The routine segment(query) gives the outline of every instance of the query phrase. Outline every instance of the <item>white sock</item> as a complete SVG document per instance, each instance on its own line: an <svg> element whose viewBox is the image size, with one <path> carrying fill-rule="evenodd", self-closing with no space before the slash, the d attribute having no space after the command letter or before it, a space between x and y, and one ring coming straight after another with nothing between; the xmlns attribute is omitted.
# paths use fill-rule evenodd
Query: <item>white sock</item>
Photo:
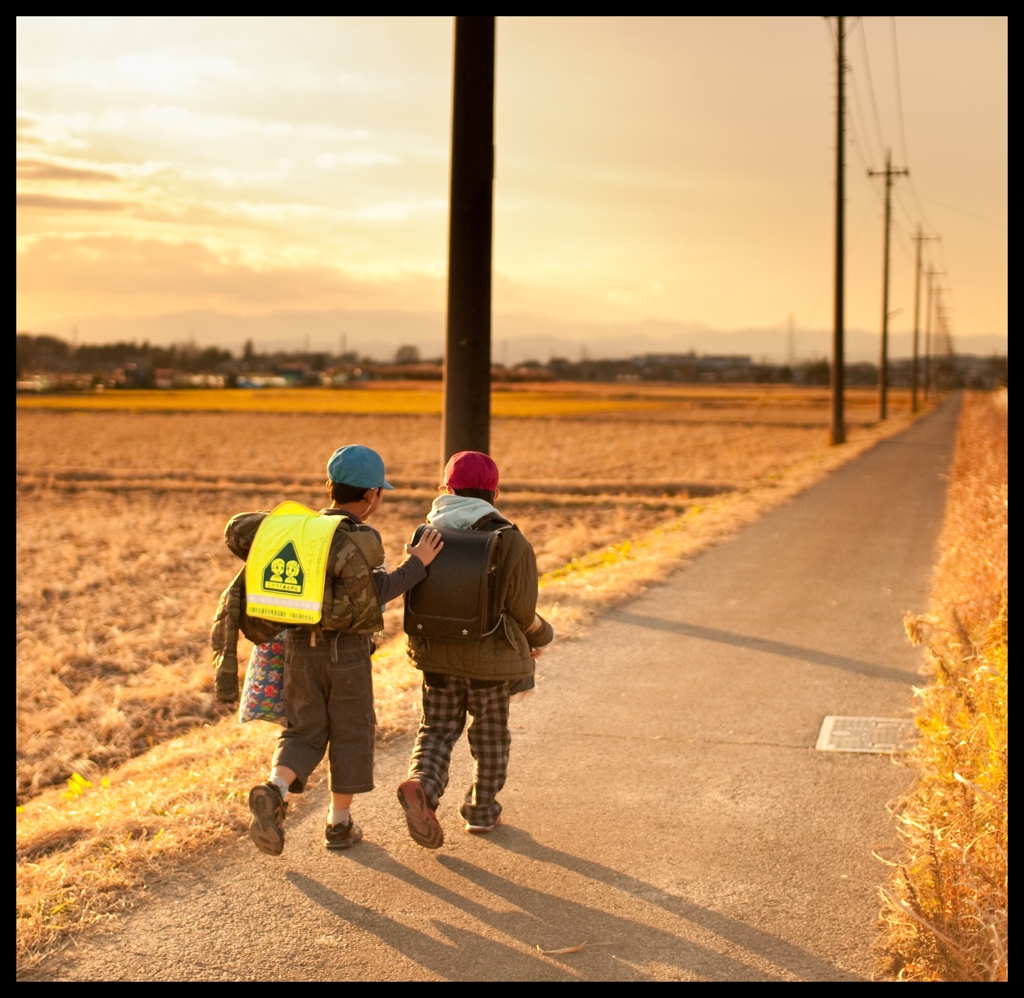
<svg viewBox="0 0 1024 998"><path fill-rule="evenodd" d="M327 821L328 825L347 825L350 820L350 807L343 810L337 808L331 803L328 814Z"/></svg>
<svg viewBox="0 0 1024 998"><path fill-rule="evenodd" d="M271 775L268 782L269 782L277 786L281 793L283 800L287 800L289 793L289 783L283 778L281 776Z"/></svg>

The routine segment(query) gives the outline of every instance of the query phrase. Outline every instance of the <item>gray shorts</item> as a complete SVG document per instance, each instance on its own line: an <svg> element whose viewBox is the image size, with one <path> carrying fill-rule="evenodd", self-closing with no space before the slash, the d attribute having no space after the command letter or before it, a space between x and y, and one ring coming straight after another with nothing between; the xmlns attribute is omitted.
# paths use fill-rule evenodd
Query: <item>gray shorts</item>
<svg viewBox="0 0 1024 998"><path fill-rule="evenodd" d="M288 722L280 736L272 764L291 768L298 775L290 788L291 792L301 793L310 775L327 752L329 764L330 789L337 793L348 794L369 792L374 788L373 773L375 726L369 637L317 631L317 647L310 647L310 629L289 629L285 643L284 704Z"/></svg>

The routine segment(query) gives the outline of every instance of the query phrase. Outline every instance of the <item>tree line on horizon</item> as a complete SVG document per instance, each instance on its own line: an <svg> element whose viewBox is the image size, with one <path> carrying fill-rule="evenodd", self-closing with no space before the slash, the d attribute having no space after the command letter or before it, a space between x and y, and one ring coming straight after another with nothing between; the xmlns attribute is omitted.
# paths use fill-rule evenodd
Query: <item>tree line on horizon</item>
<svg viewBox="0 0 1024 998"><path fill-rule="evenodd" d="M29 372L105 376L117 371L116 386L153 388L158 371L222 375L226 386L233 387L241 375L261 373L285 375L295 384L323 385L323 376L343 372L347 379L390 378L440 380L443 358L422 359L417 346L400 345L390 361L381 361L350 351L336 354L302 350L259 352L249 339L237 356L227 349L182 343L165 346L123 341L105 344L73 344L55 335L18 332L16 338L17 382ZM579 362L555 356L546 363L531 359L515 365L493 364L494 380L645 381L790 383L821 386L829 383L830 365L824 358L789 364L756 363L747 355L700 355L692 353L652 354L630 358L582 358ZM1007 382L1007 357L959 355L935 359L935 372L946 386L990 387ZM877 385L878 367L868 361L844 364L847 384L864 386ZM890 361L890 383L894 386L909 385L909 361Z"/></svg>

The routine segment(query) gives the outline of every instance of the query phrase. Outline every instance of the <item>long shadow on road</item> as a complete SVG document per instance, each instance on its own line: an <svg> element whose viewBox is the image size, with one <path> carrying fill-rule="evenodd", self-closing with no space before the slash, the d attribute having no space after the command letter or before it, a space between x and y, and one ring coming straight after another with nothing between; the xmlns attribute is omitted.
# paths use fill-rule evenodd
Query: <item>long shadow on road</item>
<svg viewBox="0 0 1024 998"><path fill-rule="evenodd" d="M619 610L611 610L604 614L605 619L627 624L745 648L836 668L874 678L884 679L906 685L911 677L907 672L894 669L872 663L823 652L818 650L743 634Z"/></svg>
<svg viewBox="0 0 1024 998"><path fill-rule="evenodd" d="M674 967L679 977L729 981L783 981L783 977L665 929L521 884L458 857L442 854L436 860L446 870L515 906L514 910L497 910L443 885L394 859L385 849L366 842L347 856L351 861L397 879L529 947L564 945L566 929L593 943L612 942L622 956L609 949L590 948L585 969L572 957L534 957L471 931L434 919L437 931L457 943L454 947L356 902L306 875L290 872L286 878L317 904L447 979L464 979L478 972L502 979L573 978L598 979L646 979L644 972L626 959L632 941L642 939L643 958ZM666 892L619 871L538 843L529 833L505 825L492 843L529 859L559 867L653 905L744 950L760 964L770 963L806 980L864 980L777 937Z"/></svg>
<svg viewBox="0 0 1024 998"><path fill-rule="evenodd" d="M471 950L470 939L488 952L490 961L501 963L509 975L520 980L536 976L537 963L514 948L459 929L460 943L448 945L379 911L349 899L336 890L305 874L289 870L286 879L311 900L345 922L376 936L389 946L445 979L461 979L464 969L460 967L459 957ZM377 861L362 864L379 870L387 866ZM387 853L378 848L373 852L386 857ZM423 885L435 886L423 878ZM403 871L408 868L393 864Z"/></svg>
<svg viewBox="0 0 1024 998"><path fill-rule="evenodd" d="M750 952L786 969L804 980L861 981L866 979L840 968L776 936L660 889L622 872L539 843L527 832L509 826L506 834L494 840L494 844L534 860L555 865L653 904L681 918L711 931Z"/></svg>

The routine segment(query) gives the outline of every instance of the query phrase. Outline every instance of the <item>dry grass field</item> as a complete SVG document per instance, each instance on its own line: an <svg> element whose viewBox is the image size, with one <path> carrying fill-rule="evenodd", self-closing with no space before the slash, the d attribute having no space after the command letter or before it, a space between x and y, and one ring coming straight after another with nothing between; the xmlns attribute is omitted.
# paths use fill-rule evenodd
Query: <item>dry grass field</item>
<svg viewBox="0 0 1024 998"><path fill-rule="evenodd" d="M271 507L287 497L320 507L326 458L341 443L361 442L379 449L398 488L374 519L392 564L401 558L402 544L428 508L437 476L439 417L427 414L260 412L59 411L22 408L18 414L18 794L25 806L18 829L19 961L33 961L54 941L127 905L126 891L245 827L244 790L265 764L274 735L270 726L209 723L230 712L213 701L208 632L217 597L237 566L220 539L225 519L238 510ZM850 393L850 444L826 447L827 394L819 390L700 387L651 390L656 408L494 419L492 448L508 490L498 504L519 524L538 552L542 609L569 638L597 611L659 580L691 554L720 540L907 423L905 399L896 392L897 418L873 425L874 395ZM386 614L387 637L375 661L375 689L382 736L405 729L416 719L416 675L402 656L399 604ZM61 789L73 772L91 781L93 788Z"/></svg>
<svg viewBox="0 0 1024 998"><path fill-rule="evenodd" d="M222 533L227 516L242 509L271 509L280 496L232 490L218 493L80 492L66 494L53 488L19 495L18 656L18 801L49 785L62 782L75 770L89 777L197 724L230 713L213 699L209 665L209 628L217 597L240 565L223 544ZM535 543L543 569L555 568L597 546L612 544L646 530L672 512L663 508L529 505L511 513ZM391 501L374 519L393 564L401 559L402 545L430 505L427 499ZM386 613L386 638L401 631L401 601ZM288 496L318 508L328 502L308 489ZM243 639L239 652L247 658L249 646Z"/></svg>
<svg viewBox="0 0 1024 998"><path fill-rule="evenodd" d="M895 811L906 855L883 890L883 949L887 970L899 980L950 981L1006 981L1008 973L1008 726L1007 703L1008 657L1008 504L1007 395L1005 390L993 396L968 392L961 412L941 544L942 556L934 575L930 613L906 619L910 640L927 648L930 679L919 695L915 714L921 736L913 757L919 776L916 787Z"/></svg>

